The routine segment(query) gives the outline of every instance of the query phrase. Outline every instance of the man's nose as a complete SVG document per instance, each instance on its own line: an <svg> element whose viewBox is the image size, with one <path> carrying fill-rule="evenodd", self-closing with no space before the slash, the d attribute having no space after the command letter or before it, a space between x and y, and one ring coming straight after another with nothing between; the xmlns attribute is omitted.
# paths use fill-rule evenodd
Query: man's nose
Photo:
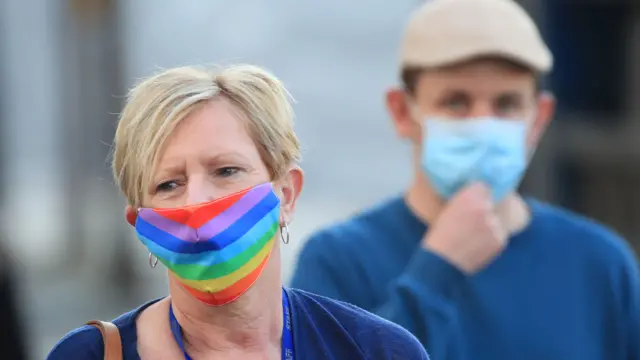
<svg viewBox="0 0 640 360"><path fill-rule="evenodd" d="M495 112L493 106L493 104L489 101L475 101L471 110L469 116L474 118L481 117L485 117L494 116Z"/></svg>

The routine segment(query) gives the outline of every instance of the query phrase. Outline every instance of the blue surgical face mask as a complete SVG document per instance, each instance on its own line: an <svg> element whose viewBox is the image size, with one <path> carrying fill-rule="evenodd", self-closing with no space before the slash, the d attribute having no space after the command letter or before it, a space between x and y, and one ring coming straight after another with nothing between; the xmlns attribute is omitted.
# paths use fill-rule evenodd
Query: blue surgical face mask
<svg viewBox="0 0 640 360"><path fill-rule="evenodd" d="M483 182L491 189L494 201L499 201L517 188L526 169L528 160L526 146L527 122L523 120L514 120L489 117L456 120L435 118L427 118L424 122L424 134L422 154L422 167L434 188L442 198L449 199L464 186L476 181Z"/></svg>

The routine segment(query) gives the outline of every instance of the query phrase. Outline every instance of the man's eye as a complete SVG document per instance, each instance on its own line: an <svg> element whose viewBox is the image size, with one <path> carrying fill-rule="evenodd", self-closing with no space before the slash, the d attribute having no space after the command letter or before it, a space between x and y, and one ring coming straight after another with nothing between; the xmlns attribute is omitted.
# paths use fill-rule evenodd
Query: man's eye
<svg viewBox="0 0 640 360"><path fill-rule="evenodd" d="M225 177L229 177L234 175L240 171L240 168L236 167L224 167L217 170L216 171L216 175L218 176Z"/></svg>
<svg viewBox="0 0 640 360"><path fill-rule="evenodd" d="M506 97L497 100L495 105L496 107L496 111L502 114L507 113L513 112L522 109L522 102L517 99L510 97Z"/></svg>
<svg viewBox="0 0 640 360"><path fill-rule="evenodd" d="M176 188L179 185L174 181L168 181L158 185L156 189L157 192L165 192L170 191Z"/></svg>
<svg viewBox="0 0 640 360"><path fill-rule="evenodd" d="M469 99L463 96L455 96L448 99L444 102L444 106L450 111L457 113L462 113L467 111L470 105Z"/></svg>

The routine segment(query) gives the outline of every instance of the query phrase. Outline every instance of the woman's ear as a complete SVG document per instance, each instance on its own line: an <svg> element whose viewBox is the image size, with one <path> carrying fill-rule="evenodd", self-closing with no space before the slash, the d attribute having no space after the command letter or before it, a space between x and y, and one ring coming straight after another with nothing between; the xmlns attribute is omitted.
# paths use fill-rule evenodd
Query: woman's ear
<svg viewBox="0 0 640 360"><path fill-rule="evenodd" d="M281 202L281 216L280 221L281 225L288 224L293 220L293 217L297 200L301 192L304 182L304 174L301 168L297 166L292 166L280 180L276 182L277 186L280 188Z"/></svg>
<svg viewBox="0 0 640 360"><path fill-rule="evenodd" d="M125 218L126 220L130 225L135 227L136 222L138 214L136 210L131 205L127 205L125 208Z"/></svg>

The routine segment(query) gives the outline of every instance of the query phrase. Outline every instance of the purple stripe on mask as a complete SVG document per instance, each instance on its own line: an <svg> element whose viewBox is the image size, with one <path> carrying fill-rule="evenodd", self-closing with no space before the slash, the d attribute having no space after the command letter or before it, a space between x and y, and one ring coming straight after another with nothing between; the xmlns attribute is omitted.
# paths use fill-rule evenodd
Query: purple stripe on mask
<svg viewBox="0 0 640 360"><path fill-rule="evenodd" d="M189 242L196 242L200 240L208 239L222 232L239 219L257 204L267 195L271 192L271 184L265 184L252 189L236 202L219 215L213 218L203 225L198 229L194 229L184 224L168 219L149 208L141 208L138 215L147 222L157 228L179 239Z"/></svg>

